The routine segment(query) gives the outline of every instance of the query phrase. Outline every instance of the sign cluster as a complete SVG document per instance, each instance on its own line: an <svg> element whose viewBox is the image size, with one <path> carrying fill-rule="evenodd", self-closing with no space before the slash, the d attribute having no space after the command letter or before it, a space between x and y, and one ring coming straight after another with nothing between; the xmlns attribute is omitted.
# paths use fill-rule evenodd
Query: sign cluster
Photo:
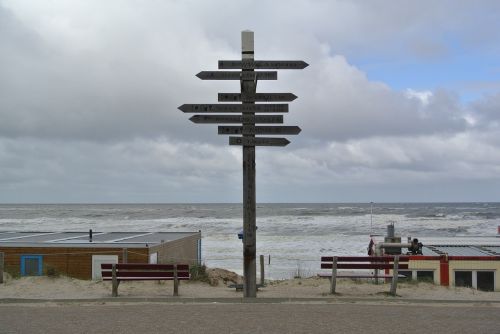
<svg viewBox="0 0 500 334"><path fill-rule="evenodd" d="M197 74L201 80L240 80L241 93L218 93L218 102L230 102L218 104L184 104L178 108L185 113L199 113L189 118L193 123L216 124L223 124L218 127L218 135L230 135L228 144L242 146L243 162L243 255L244 297L252 298L256 296L256 187L255 146L285 146L290 143L286 138L276 137L261 137L261 135L276 136L300 134L301 129L297 126L255 125L259 124L283 124L283 114L288 112L288 104L275 102L290 102L297 98L293 93L256 93L257 80L277 80L277 71L257 71L255 70L304 69L308 64L302 61L264 61L254 60L254 36L252 31L242 31L242 60L231 60L219 61L218 68L224 71L203 71ZM269 102L256 104L255 102Z"/></svg>
<svg viewBox="0 0 500 334"><path fill-rule="evenodd" d="M229 145L256 146L285 146L290 143L286 138L260 137L254 135L297 135L302 130L297 126L256 126L256 124L283 124L283 115L269 115L269 113L288 113L288 104L264 103L255 105L255 102L291 102L298 97L291 93L255 93L255 91L245 89L243 82L252 82L256 85L258 80L277 80L277 71L255 71L255 69L303 69L309 65L303 61L274 61L246 59L248 60L219 60L218 65L219 69L239 69L239 71L200 71L196 76L203 80L240 80L242 93L218 93L218 102L242 102L242 104L229 103L225 104L184 104L178 108L185 113L201 113L190 118L193 123L210 124L241 124L237 126L218 126L218 135L243 135L243 137L229 137ZM240 115L226 115L229 113L235 113ZM261 112L266 115L254 115Z"/></svg>

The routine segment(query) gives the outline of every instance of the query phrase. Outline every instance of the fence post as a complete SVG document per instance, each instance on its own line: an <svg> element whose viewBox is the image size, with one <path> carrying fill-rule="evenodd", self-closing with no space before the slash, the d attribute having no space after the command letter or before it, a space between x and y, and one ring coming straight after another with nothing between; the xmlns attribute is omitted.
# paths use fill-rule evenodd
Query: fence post
<svg viewBox="0 0 500 334"><path fill-rule="evenodd" d="M390 294L393 296L396 296L396 292L398 279L399 259L399 257L397 254L394 258L394 262L393 273L392 281L390 290Z"/></svg>
<svg viewBox="0 0 500 334"><path fill-rule="evenodd" d="M123 248L122 263L128 263L128 250L127 248Z"/></svg>
<svg viewBox="0 0 500 334"><path fill-rule="evenodd" d="M337 269L337 256L335 256L333 257L332 270L331 281L330 294L335 294L336 287Z"/></svg>
<svg viewBox="0 0 500 334"><path fill-rule="evenodd" d="M0 252L0 283L1 285L4 281L3 280L4 264L4 253L2 252Z"/></svg>
<svg viewBox="0 0 500 334"><path fill-rule="evenodd" d="M178 276L177 264L174 264L174 289L173 296L178 296L178 287L179 283Z"/></svg>
<svg viewBox="0 0 500 334"><path fill-rule="evenodd" d="M260 255L260 276L261 286L264 286L265 282L265 277L264 260L264 255Z"/></svg>
<svg viewBox="0 0 500 334"><path fill-rule="evenodd" d="M118 295L118 284L116 268L116 264L112 264L112 295L113 297L117 297Z"/></svg>

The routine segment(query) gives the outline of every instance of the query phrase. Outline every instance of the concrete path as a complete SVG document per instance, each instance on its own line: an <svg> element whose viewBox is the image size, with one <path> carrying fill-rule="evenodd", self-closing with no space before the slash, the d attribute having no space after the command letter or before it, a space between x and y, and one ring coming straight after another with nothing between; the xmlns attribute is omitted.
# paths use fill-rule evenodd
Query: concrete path
<svg viewBox="0 0 500 334"><path fill-rule="evenodd" d="M498 304L446 304L436 303L392 304L382 303L378 306L375 301L369 303L303 303L194 303L190 304L152 303L50 303L0 304L0 333L7 333L187 333L366 333L459 333L470 332L477 333L500 333L500 308Z"/></svg>

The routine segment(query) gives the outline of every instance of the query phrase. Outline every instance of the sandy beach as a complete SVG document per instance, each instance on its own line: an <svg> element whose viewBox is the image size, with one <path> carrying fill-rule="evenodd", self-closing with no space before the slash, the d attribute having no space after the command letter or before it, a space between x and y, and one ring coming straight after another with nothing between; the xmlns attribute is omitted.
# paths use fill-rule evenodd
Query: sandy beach
<svg viewBox="0 0 500 334"><path fill-rule="evenodd" d="M498 328L498 311L500 307L500 292L484 292L466 288L448 288L426 283L399 283L397 297L387 296L390 284L375 284L365 281L337 280L337 295L329 295L329 279L315 277L267 282L266 287L260 289L256 299L246 300L242 298L243 293L229 287L228 275L234 277L230 272L215 269L212 274L212 283L196 281L183 281L180 286L179 297L172 297L173 282L121 282L119 289L119 297L111 298L111 282L81 280L65 277L40 277L6 278L6 282L0 285L0 321L2 325L2 333L67 333L70 327L72 333L107 332L134 333L142 332L155 333L173 332L180 333L215 332L237 333L325 333L334 331L341 333L356 333L368 331L375 333L401 333L401 327L416 328L423 333L454 333L473 330L477 333L494 333ZM393 326L395 318L401 326Z"/></svg>
<svg viewBox="0 0 500 334"><path fill-rule="evenodd" d="M428 283L398 283L397 297L387 296L386 292L389 291L390 284L375 284L366 280L339 279L337 285L337 293L334 297L343 298L366 298L396 300L491 301L500 301L500 292L485 292L467 288L444 287ZM95 299L111 297L111 282L80 280L63 276L59 277L32 277L12 278L5 274L4 284L0 284L0 299ZM259 289L257 298L315 298L319 300L333 297L329 293L329 280L324 278L311 277L307 278L273 281L267 281L265 287ZM216 271L212 276L212 285L206 282L194 281L181 281L179 292L179 298L241 298L243 293L227 286L233 282L227 280L227 271L222 270ZM171 281L136 281L132 282L121 282L119 289L119 297L140 298L172 298L173 285Z"/></svg>

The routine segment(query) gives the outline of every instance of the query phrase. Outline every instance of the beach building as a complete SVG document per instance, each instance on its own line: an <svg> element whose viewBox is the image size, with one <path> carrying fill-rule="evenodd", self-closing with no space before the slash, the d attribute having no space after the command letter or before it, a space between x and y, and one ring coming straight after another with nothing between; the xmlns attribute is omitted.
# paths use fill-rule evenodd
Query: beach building
<svg viewBox="0 0 500 334"><path fill-rule="evenodd" d="M410 278L419 280L426 279L443 286L471 287L477 289L485 291L500 291L500 244L455 245L438 244L436 245L427 245L422 247L422 255L417 255L411 256L408 265L408 270L399 272Z"/></svg>
<svg viewBox="0 0 500 334"><path fill-rule="evenodd" d="M101 263L187 263L193 265L201 263L201 231L197 232L94 232L90 229L89 232L0 232L0 252L4 253L4 270L14 275L28 276L39 275L54 275L61 274L71 277L82 279L99 279L101 275L100 267Z"/></svg>
<svg viewBox="0 0 500 334"><path fill-rule="evenodd" d="M469 287L485 291L500 291L500 239L496 236L457 237L444 239L439 242L440 237L427 237L424 245L416 239L407 238L406 244L401 242L401 236L395 235L394 223L387 225L387 234L383 241L372 238L369 245L368 250L379 255L398 255L405 254L406 247L409 255L408 269L399 270L398 274L404 275L407 279L418 280L427 280L443 286ZM386 269L386 273L392 272Z"/></svg>

